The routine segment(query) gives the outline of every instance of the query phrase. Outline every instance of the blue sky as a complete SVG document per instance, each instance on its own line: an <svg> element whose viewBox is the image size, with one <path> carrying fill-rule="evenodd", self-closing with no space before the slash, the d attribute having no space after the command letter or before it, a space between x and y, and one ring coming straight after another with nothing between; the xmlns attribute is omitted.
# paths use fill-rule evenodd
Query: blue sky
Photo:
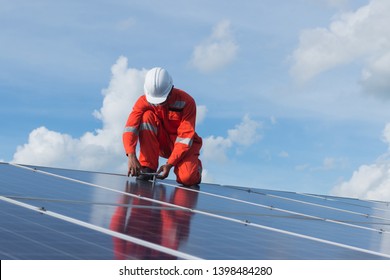
<svg viewBox="0 0 390 280"><path fill-rule="evenodd" d="M175 86L192 94L199 105L197 130L204 140L204 148L201 155L205 169L204 181L209 182L324 194L331 194L373 199L390 200L390 163L388 159L390 139L390 3L386 0L371 0L215 1L98 1L0 0L0 126L0 160L60 167L126 173L126 163L121 144L121 133L126 119L136 98L142 94L143 77L148 69L157 66L165 67L173 77Z"/></svg>

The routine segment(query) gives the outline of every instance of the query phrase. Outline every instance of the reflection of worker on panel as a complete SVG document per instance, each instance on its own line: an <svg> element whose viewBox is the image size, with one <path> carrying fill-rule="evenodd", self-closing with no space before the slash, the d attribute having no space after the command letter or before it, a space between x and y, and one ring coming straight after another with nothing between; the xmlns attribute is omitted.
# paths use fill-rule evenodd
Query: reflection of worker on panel
<svg viewBox="0 0 390 280"><path fill-rule="evenodd" d="M121 233L176 250L179 248L180 244L188 238L192 212L174 207L170 208L139 198L133 198L127 195L123 195L118 202L121 205L116 208L111 220L110 229ZM126 182L126 192L145 197L167 202L189 208L195 207L197 200L198 192L190 190L176 188L168 201L166 198L166 190L163 186L158 185L153 188L145 187L141 181ZM175 259L175 257L116 237L113 240L115 259Z"/></svg>
<svg viewBox="0 0 390 280"><path fill-rule="evenodd" d="M179 247L181 242L186 241L189 235L191 216L192 218L193 213L189 211L180 209L172 211L163 208L162 213L163 226L162 229L162 238L161 245L173 249L177 250ZM169 202L177 205L192 209L196 206L198 194L199 187L193 187L191 188L196 191L189 190L182 188L175 188Z"/></svg>
<svg viewBox="0 0 390 280"><path fill-rule="evenodd" d="M139 179L146 180L153 179L146 173L159 173L161 179L167 178L171 169L173 166L175 175L176 173L177 182L186 186L198 185L201 181L202 164L199 159L199 155L202 144L202 138L195 132L196 112L196 104L194 100L188 93L173 86L172 79L167 70L157 67L150 70L146 75L144 86L144 94L135 103L126 123L123 135L123 143L126 154L128 157L128 175L135 176ZM166 163L158 168L159 156L167 159ZM139 160L136 155L136 147L138 140L140 145Z"/></svg>

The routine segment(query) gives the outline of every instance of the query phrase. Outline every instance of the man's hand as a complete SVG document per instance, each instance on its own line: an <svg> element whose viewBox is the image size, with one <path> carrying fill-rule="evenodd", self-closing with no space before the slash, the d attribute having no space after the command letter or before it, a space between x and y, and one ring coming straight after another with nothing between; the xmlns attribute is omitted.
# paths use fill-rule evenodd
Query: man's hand
<svg viewBox="0 0 390 280"><path fill-rule="evenodd" d="M127 176L137 176L140 174L141 166L135 154L129 154L128 157L128 172Z"/></svg>
<svg viewBox="0 0 390 280"><path fill-rule="evenodd" d="M170 170L173 166L174 165L168 164L164 164L166 165L162 165L159 169L157 173L161 174L157 177L160 179L164 179L168 177Z"/></svg>

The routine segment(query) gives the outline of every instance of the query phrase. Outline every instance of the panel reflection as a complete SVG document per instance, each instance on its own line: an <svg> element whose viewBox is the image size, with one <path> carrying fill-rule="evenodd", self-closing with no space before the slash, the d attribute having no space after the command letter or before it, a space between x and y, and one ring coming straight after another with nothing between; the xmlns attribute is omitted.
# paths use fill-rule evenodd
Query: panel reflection
<svg viewBox="0 0 390 280"><path fill-rule="evenodd" d="M118 204L112 216L110 224L110 229L125 234L176 250L187 241L190 231L190 225L193 214L190 210L184 210L172 207L166 207L156 202L148 201L141 198L134 198L124 194L119 199ZM196 206L198 198L198 192L180 188L176 188L169 194L164 186L159 184L152 187L147 185L141 181L126 181L125 192L156 200L162 201L192 209ZM118 238L113 237L114 257L119 260L128 259L174 259L177 257Z"/></svg>

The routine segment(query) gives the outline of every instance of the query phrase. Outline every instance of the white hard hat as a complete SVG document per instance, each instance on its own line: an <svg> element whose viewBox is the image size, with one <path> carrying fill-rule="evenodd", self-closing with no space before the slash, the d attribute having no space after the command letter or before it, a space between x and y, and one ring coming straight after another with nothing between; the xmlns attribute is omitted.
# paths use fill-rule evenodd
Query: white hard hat
<svg viewBox="0 0 390 280"><path fill-rule="evenodd" d="M145 78L144 89L146 98L149 103L154 104L159 104L164 102L167 98L173 86L173 82L171 77L168 72L165 68L155 67L148 71Z"/></svg>

